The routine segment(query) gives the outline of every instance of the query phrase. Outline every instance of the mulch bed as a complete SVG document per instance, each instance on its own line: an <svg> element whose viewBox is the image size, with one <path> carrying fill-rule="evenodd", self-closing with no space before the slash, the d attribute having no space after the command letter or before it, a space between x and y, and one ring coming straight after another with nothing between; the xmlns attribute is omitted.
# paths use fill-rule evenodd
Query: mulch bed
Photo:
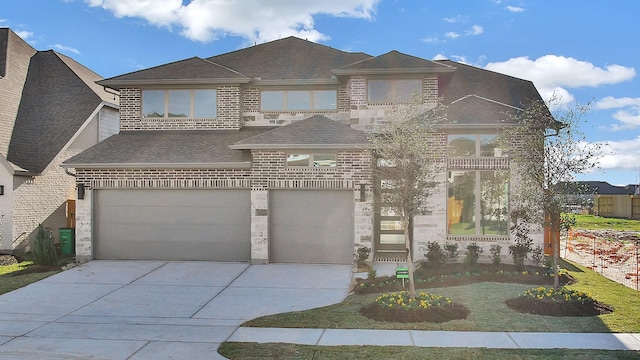
<svg viewBox="0 0 640 360"><path fill-rule="evenodd" d="M560 317L568 316L569 317L584 317L595 316L612 313L614 309L610 306L596 301L583 303L577 302L554 302L546 300L541 300L529 298L514 298L506 301L506 305L513 310L523 313Z"/></svg>
<svg viewBox="0 0 640 360"><path fill-rule="evenodd" d="M377 321L396 322L405 323L424 322L441 323L458 319L464 319L469 315L469 310L464 306L457 304L435 307L427 309L419 309L407 310L392 308L385 308L373 303L362 307L360 311L362 315Z"/></svg>

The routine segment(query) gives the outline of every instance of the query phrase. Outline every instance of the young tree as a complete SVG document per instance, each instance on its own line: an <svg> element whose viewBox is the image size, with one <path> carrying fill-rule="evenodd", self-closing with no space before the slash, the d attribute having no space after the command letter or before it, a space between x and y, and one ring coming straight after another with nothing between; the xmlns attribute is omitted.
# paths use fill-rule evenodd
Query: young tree
<svg viewBox="0 0 640 360"><path fill-rule="evenodd" d="M435 176L440 172L440 168L445 164L446 148L434 140L435 125L441 120L442 106L423 104L419 100L409 104L396 105L390 115L388 124L382 128L370 138L376 161L374 168L374 176L377 186L377 191L383 195L381 200L385 207L390 207L400 217L404 234L407 262L409 273L409 290L411 298L415 298L415 285L413 275L414 268L412 254L412 232L410 226L415 215L422 213L425 209L430 192L436 185Z"/></svg>
<svg viewBox="0 0 640 360"><path fill-rule="evenodd" d="M515 162L512 166L516 173L517 180L511 190L513 203L517 204L512 210L512 214L516 213L528 215L518 219L528 221L530 226L541 224L551 229L560 229L561 214L567 210L567 195L571 187L575 187L575 175L588 172L595 167L600 156L600 144L586 142L584 134L579 129L586 122L586 115L590 107L589 103L562 109L552 112L548 110L557 104L558 99L554 97L546 104L542 102L534 102L522 111L511 117L510 122L518 125L507 127L505 131L511 144L517 144L515 150L510 155ZM552 240L552 249L554 268L554 287L558 287L557 255L558 251L556 242ZM581 189L572 189L574 193Z"/></svg>

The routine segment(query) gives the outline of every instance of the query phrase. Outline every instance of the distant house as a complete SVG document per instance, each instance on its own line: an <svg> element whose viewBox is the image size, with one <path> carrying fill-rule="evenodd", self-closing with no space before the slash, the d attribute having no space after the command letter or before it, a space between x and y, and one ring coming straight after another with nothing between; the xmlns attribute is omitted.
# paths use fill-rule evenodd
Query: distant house
<svg viewBox="0 0 640 360"><path fill-rule="evenodd" d="M439 174L428 211L413 219L414 260L423 259L428 241L455 242L462 248L474 241L487 248L492 244L501 244L503 249L513 243L508 224L511 158L498 140L505 125L506 118L540 97L532 82L450 61L431 61L394 51L379 56L343 51L297 38L290 37L207 58L195 57L106 79L97 82L120 93L120 133L65 161L64 166L77 173L78 187L85 189L84 197L78 200L78 225L76 229L76 250L78 258L248 261L257 262L351 263L359 246L372 248L375 259L395 261L405 256L403 232L396 214L384 202L384 194L375 194L374 164L367 137L388 121L391 108L418 95L424 104L434 106L441 100L447 107L447 119L434 135L433 147L446 163L446 170ZM541 233L534 234L536 243L543 245Z"/></svg>
<svg viewBox="0 0 640 360"><path fill-rule="evenodd" d="M32 239L38 224L42 223L57 238L57 228L74 227L75 179L60 166L62 161L81 152L100 141L118 132L118 102L113 93L94 83L101 77L72 59L54 51L37 51L8 28L0 28L0 252L23 251Z"/></svg>
<svg viewBox="0 0 640 360"><path fill-rule="evenodd" d="M580 205L587 205L591 208L594 215L606 217L625 218L640 218L640 197L638 192L639 188L637 184L631 184L623 186L615 186L606 182L598 181L582 181L577 183L584 191L578 198L581 200Z"/></svg>

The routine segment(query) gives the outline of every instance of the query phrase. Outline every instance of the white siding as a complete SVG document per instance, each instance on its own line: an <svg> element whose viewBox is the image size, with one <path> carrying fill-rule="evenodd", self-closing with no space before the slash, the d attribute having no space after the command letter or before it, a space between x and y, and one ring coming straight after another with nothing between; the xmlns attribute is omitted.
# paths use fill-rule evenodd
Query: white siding
<svg viewBox="0 0 640 360"><path fill-rule="evenodd" d="M103 107L99 113L99 120L98 141L102 141L107 138L115 134L119 133L119 115L118 110L106 107Z"/></svg>

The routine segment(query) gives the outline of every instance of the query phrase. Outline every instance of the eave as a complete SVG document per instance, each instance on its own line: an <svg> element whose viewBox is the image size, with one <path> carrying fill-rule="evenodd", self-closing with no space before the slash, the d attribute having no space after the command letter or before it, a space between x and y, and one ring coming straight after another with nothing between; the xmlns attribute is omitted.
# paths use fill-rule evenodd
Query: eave
<svg viewBox="0 0 640 360"><path fill-rule="evenodd" d="M208 78L186 79L159 79L137 80L120 80L114 81L108 80L98 81L97 84L117 90L122 88L133 87L171 86L198 86L218 84L242 84L251 82L251 78L245 77L238 77L236 78Z"/></svg>
<svg viewBox="0 0 640 360"><path fill-rule="evenodd" d="M289 150L293 149L298 150L363 150L368 148L369 144L235 144L228 146L232 149L237 150Z"/></svg>
<svg viewBox="0 0 640 360"><path fill-rule="evenodd" d="M219 162L215 163L86 163L62 164L61 167L66 168L97 170L140 169L146 170L155 169L250 169L252 163L248 162Z"/></svg>

